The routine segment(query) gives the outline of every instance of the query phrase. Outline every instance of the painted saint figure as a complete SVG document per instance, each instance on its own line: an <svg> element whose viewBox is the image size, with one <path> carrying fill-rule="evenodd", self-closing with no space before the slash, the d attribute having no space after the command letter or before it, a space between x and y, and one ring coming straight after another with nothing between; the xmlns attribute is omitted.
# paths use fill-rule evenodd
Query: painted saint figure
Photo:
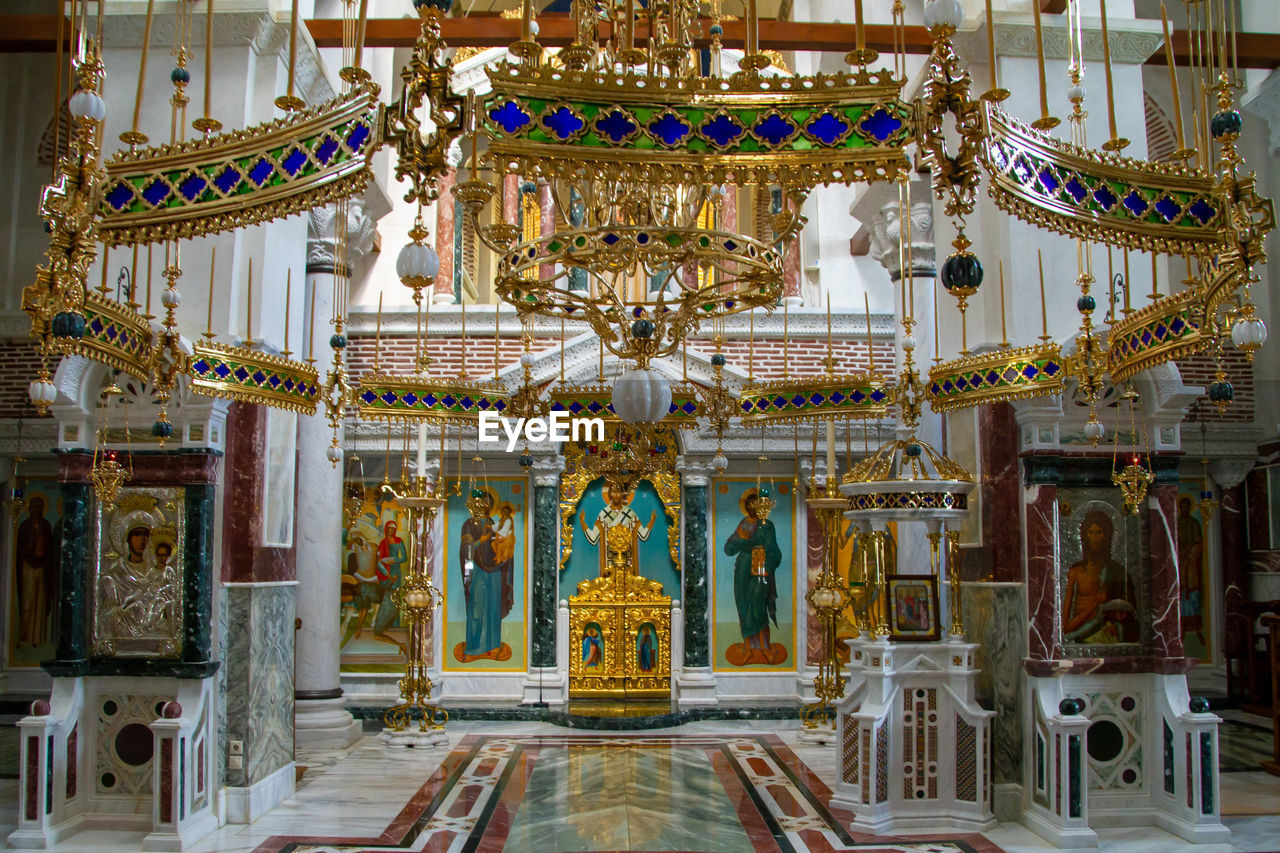
<svg viewBox="0 0 1280 853"><path fill-rule="evenodd" d="M352 525L348 533L348 550L343 583L348 586L352 611L345 624L341 645L345 646L359 635L366 625L376 625L384 600L388 598L390 591L379 571L379 544L375 542L378 530L366 519L362 518ZM391 645L400 646L398 642L384 632L375 633L375 638Z"/></svg>
<svg viewBox="0 0 1280 853"><path fill-rule="evenodd" d="M652 626L647 623L641 626L637 641L637 664L640 672L653 672L656 667L656 641Z"/></svg>
<svg viewBox="0 0 1280 853"><path fill-rule="evenodd" d="M376 573L381 591L381 600L374 617L373 628L374 636L383 641L398 646L403 652L404 646L386 633L398 623L399 611L390 593L398 586L408 567L408 547L398 533L398 523L394 520L387 520L383 526L383 536L377 547Z"/></svg>
<svg viewBox="0 0 1280 853"><path fill-rule="evenodd" d="M1182 628L1184 632L1194 631L1201 645L1206 645L1203 624L1204 533L1202 525L1192 514L1192 499L1185 495L1178 498L1177 540Z"/></svg>
<svg viewBox="0 0 1280 853"><path fill-rule="evenodd" d="M19 613L17 645L43 646L50 642L50 615L57 596L58 569L54 561L56 549L53 527L45 517L46 506L44 497L36 496L30 499L27 516L18 527L16 538L16 573Z"/></svg>
<svg viewBox="0 0 1280 853"><path fill-rule="evenodd" d="M753 488L743 495L741 506L744 516L724 545L724 554L735 557L734 594L743 641L732 645L726 651L726 660L736 666L780 664L786 660L788 650L780 643L772 643L770 635L770 623L777 627L777 590L776 573L782 559L774 525L761 510L760 502L769 500L767 494L762 496Z"/></svg>
<svg viewBox="0 0 1280 853"><path fill-rule="evenodd" d="M1100 510L1092 510L1085 514L1080 527L1081 560L1070 567L1067 574L1067 586L1064 598L1066 611L1063 624L1064 640L1077 643L1106 644L1136 642L1137 627L1133 621L1136 610L1128 595L1128 580L1125 568L1112 557L1113 523L1110 517Z"/></svg>
<svg viewBox="0 0 1280 853"><path fill-rule="evenodd" d="M592 527L587 526L584 513L579 512L580 525L589 543L595 546L603 537L606 542L610 541L607 535L610 528L621 525L630 528L633 533L633 542L647 540L657 519L657 512L653 510L647 525L640 524L639 517L630 505L634 492L616 481L609 479L605 483L606 506L599 512ZM600 576L605 577L609 570L607 548L601 548L600 559ZM632 569L636 568L636 560L632 559Z"/></svg>
<svg viewBox="0 0 1280 853"><path fill-rule="evenodd" d="M599 628L592 624L585 627L582 643L582 660L583 668L599 668L603 663L603 646Z"/></svg>
<svg viewBox="0 0 1280 853"><path fill-rule="evenodd" d="M466 607L466 640L454 646L454 657L464 663L481 659L504 661L511 657L512 649L501 637L502 620L511 612L513 605L514 542L507 550L494 528L494 495L487 491L482 491L468 502L472 514L461 527L459 554ZM509 534L514 538L514 523Z"/></svg>

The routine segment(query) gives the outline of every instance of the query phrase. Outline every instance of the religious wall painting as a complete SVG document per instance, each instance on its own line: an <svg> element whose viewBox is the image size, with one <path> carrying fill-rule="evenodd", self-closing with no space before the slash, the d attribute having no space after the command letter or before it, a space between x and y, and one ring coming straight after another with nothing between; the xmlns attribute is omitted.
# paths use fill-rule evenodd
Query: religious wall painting
<svg viewBox="0 0 1280 853"><path fill-rule="evenodd" d="M618 525L626 526L634 532L634 564L638 575L661 583L664 593L678 598L679 576L671 557L670 539L677 531L654 486L649 480L643 479L629 485L610 485L601 477L586 487L572 515L572 548L561 579L562 598L577 592L579 582L603 577L607 554L605 536L609 528Z"/></svg>
<svg viewBox="0 0 1280 853"><path fill-rule="evenodd" d="M1142 515L1123 514L1116 490L1064 489L1059 491L1057 543L1061 638L1067 653L1078 656L1102 656L1132 654L1139 651L1143 629L1141 616L1145 592L1143 585Z"/></svg>
<svg viewBox="0 0 1280 853"><path fill-rule="evenodd" d="M1184 652L1187 657L1206 662L1211 661L1211 649L1210 604L1208 527L1199 503L1199 493L1207 487L1203 478L1182 479L1176 506L1180 617Z"/></svg>
<svg viewBox="0 0 1280 853"><path fill-rule="evenodd" d="M939 639L937 587L936 577L925 575L890 574L887 579L889 596L890 634L894 639L908 641L930 641Z"/></svg>
<svg viewBox="0 0 1280 853"><path fill-rule="evenodd" d="M349 671L378 672L399 671L403 666L402 656L408 633L401 625L399 610L393 600L393 594L408 571L412 541L407 513L387 490L379 484L359 487L351 495L362 502L353 522L343 532L341 566L341 621L340 644L342 669ZM397 483L391 489L398 493L402 490Z"/></svg>
<svg viewBox="0 0 1280 853"><path fill-rule="evenodd" d="M522 478L496 478L485 483L464 481L457 490L451 488L445 511L443 637L444 669L460 671L523 671L526 667L526 579L527 551L526 480Z"/></svg>
<svg viewBox="0 0 1280 853"><path fill-rule="evenodd" d="M773 505L766 513L755 478L716 478L713 491L712 526L715 583L713 617L714 667L721 671L765 670L788 671L796 668L795 623L795 501L790 482L765 485Z"/></svg>
<svg viewBox="0 0 1280 853"><path fill-rule="evenodd" d="M53 658L57 644L57 617L59 594L62 500L59 484L51 481L20 481L16 485L12 521L8 657L9 667L38 667L42 661Z"/></svg>
<svg viewBox="0 0 1280 853"><path fill-rule="evenodd" d="M183 633L185 490L179 487L169 488L125 487L113 506L97 505L97 552L92 581L91 652L97 657L140 657L175 658L180 655Z"/></svg>
<svg viewBox="0 0 1280 853"><path fill-rule="evenodd" d="M584 626L581 647L581 659L583 671L593 673L603 671L604 665L604 647L603 632L600 625L595 622L589 622Z"/></svg>
<svg viewBox="0 0 1280 853"><path fill-rule="evenodd" d="M658 668L660 635L656 626L650 622L646 622L639 625L635 644L636 668L639 673L653 673Z"/></svg>
<svg viewBox="0 0 1280 853"><path fill-rule="evenodd" d="M842 519L843 531L841 535L836 568L841 579L850 591L849 604L838 616L836 625L837 651L840 661L847 662L850 657L850 651L845 641L859 636L855 626L860 619L865 624L865 613L878 597L878 590L874 582L874 565L871 554L863 554L863 542L857 534L855 521ZM897 566L897 522L889 522L886 527L885 551L884 558L886 567L891 569ZM811 626L819 624L814 610L810 609ZM818 576L811 574L810 583L816 582Z"/></svg>

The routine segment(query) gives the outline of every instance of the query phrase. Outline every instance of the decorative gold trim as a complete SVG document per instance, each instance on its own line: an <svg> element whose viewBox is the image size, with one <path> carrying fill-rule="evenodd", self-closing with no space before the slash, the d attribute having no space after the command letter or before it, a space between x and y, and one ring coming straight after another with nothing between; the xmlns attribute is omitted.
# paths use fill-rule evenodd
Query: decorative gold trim
<svg viewBox="0 0 1280 853"><path fill-rule="evenodd" d="M1049 342L1015 349L1005 348L940 363L931 369L925 390L933 411L941 413L977 406L1037 397L1063 392L1068 366L1057 343ZM1028 375L1028 368L1034 368L1032 375Z"/></svg>
<svg viewBox="0 0 1280 853"><path fill-rule="evenodd" d="M269 406L308 415L315 414L320 391L317 371L309 365L244 347L236 347L215 343L195 343L185 369L190 379L190 388L194 393L225 399ZM200 370L202 362L208 369Z"/></svg>

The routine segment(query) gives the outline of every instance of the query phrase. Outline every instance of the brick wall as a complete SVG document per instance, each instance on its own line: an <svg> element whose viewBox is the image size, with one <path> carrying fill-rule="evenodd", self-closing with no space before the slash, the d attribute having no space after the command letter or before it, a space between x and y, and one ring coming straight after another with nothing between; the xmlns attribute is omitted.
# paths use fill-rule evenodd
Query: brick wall
<svg viewBox="0 0 1280 853"><path fill-rule="evenodd" d="M1189 411L1186 421L1196 423L1250 424L1254 421L1256 393L1252 365L1239 350L1227 349L1223 363L1227 377L1234 387L1234 401L1222 411L1205 398L1200 404ZM1189 386L1206 387L1216 380L1217 364L1213 357L1197 355L1180 360L1178 364L1183 382ZM1258 357L1267 357L1264 349Z"/></svg>
<svg viewBox="0 0 1280 853"><path fill-rule="evenodd" d="M40 367L37 345L31 340L0 340L0 419L31 419L41 417L28 399L28 385L35 378Z"/></svg>
<svg viewBox="0 0 1280 853"><path fill-rule="evenodd" d="M753 347L750 341L734 339L725 342L722 349L730 366L746 373L750 364L756 379L774 379L782 376L784 363L792 376L815 375L824 372L828 349L825 339L802 339L788 341L785 360L782 338L756 339ZM437 376L457 375L462 367L462 339L457 337L432 336L425 346L432 360L431 371ZM384 337L380 344L379 362L383 371L406 372L414 370L415 340L411 337ZM832 348L838 373L856 373L866 371L871 365L865 340L836 340ZM477 378L493 373L495 339L487 337L468 338L466 347L467 375ZM348 365L354 377L374 368L375 338L353 337L348 348ZM514 335L499 339L499 368L503 369L517 364L524 347L521 338ZM893 343L886 340L874 341L874 367L883 374L891 371L894 361ZM534 340L533 351L537 356L559 347L559 337L539 337ZM690 347L703 353L711 353L715 348L710 338L691 338Z"/></svg>

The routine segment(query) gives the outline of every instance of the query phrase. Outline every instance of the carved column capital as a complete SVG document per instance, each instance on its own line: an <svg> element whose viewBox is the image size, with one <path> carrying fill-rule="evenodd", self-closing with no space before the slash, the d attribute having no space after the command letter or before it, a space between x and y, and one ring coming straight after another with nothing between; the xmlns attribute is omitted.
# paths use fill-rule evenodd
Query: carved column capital
<svg viewBox="0 0 1280 853"><path fill-rule="evenodd" d="M869 255L883 265L895 282L902 276L900 247L904 238L899 205L895 199L883 205L872 217L870 232L871 243ZM911 242L908 252L912 275L916 277L931 277L936 276L933 209L930 201L914 200L910 206L911 226Z"/></svg>
<svg viewBox="0 0 1280 853"><path fill-rule="evenodd" d="M560 477L565 467L565 462L563 456L555 455L553 456L536 456L530 470L533 476L535 487L558 487Z"/></svg>
<svg viewBox="0 0 1280 853"><path fill-rule="evenodd" d="M686 486L708 486L711 474L711 469L709 461L700 459L696 460L681 455L677 460L677 469L681 472L682 484Z"/></svg>
<svg viewBox="0 0 1280 853"><path fill-rule="evenodd" d="M337 204L314 208L308 214L307 269L309 273L334 272L339 265L337 248L340 234L344 234L346 239L346 257L348 268L346 274L350 274L350 264L367 254L372 249L376 223L367 210L363 199L353 198L346 205L346 222L340 222Z"/></svg>

